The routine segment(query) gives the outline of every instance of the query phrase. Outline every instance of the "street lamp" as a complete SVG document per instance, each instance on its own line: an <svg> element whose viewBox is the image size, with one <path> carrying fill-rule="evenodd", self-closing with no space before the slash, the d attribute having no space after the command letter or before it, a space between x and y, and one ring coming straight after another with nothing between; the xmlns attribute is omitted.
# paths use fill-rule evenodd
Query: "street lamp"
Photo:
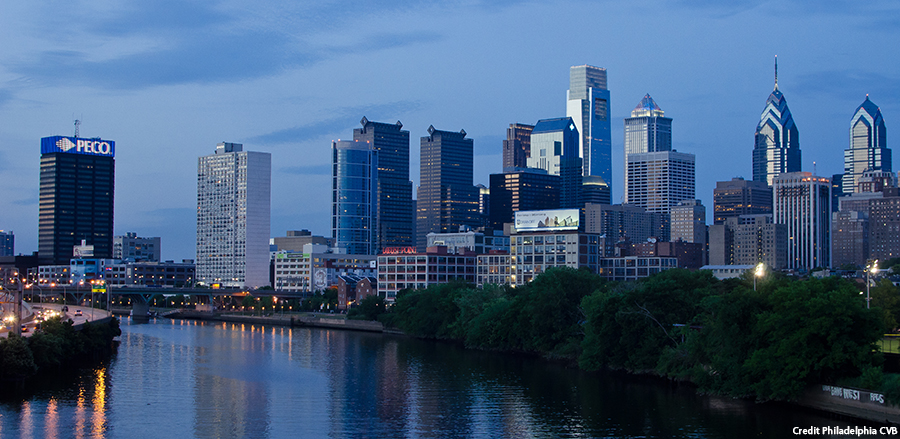
<svg viewBox="0 0 900 439"><path fill-rule="evenodd" d="M876 258L871 264L866 267L866 295L867 309L870 309L870 303L871 299L870 294L870 274L877 274L878 270L878 266L877 265L878 261Z"/></svg>
<svg viewBox="0 0 900 439"><path fill-rule="evenodd" d="M753 277L754 281L754 291L758 290L757 289L757 278L763 276L764 274L764 263L760 262L756 267L755 272Z"/></svg>

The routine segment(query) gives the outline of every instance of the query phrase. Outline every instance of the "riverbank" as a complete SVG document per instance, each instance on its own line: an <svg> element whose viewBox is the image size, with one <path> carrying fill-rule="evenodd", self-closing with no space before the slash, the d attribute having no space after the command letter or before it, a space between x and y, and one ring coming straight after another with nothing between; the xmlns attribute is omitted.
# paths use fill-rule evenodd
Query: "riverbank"
<svg viewBox="0 0 900 439"><path fill-rule="evenodd" d="M191 310L179 310L171 313L166 313L163 317L195 320L218 321L225 322L295 327L311 327L329 329L339 329L381 333L386 332L383 324L376 321L354 320L347 319L341 315L332 315L322 316L311 314L259 316L217 313Z"/></svg>

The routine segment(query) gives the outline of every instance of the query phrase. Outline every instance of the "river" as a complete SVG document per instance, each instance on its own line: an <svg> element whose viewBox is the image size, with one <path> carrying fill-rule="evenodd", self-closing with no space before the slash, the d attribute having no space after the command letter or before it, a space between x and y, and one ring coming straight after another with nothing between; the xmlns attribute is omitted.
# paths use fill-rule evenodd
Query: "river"
<svg viewBox="0 0 900 439"><path fill-rule="evenodd" d="M507 437L724 438L793 437L793 427L872 425L857 421L838 420L783 404L756 404L745 401L697 395L691 387L671 385L658 380L615 374L591 374L535 358L466 350L451 344L389 335L344 331L160 319L138 325L125 319L118 353L107 363L21 397L0 396L0 438L121 438L170 437L225 438L484 438Z"/></svg>

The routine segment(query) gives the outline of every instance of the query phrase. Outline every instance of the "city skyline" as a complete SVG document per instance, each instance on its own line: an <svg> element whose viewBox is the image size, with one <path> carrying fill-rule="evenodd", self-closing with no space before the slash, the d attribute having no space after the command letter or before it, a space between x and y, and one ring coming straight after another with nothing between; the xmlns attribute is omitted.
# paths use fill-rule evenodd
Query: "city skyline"
<svg viewBox="0 0 900 439"><path fill-rule="evenodd" d="M465 128L475 143L475 185L502 169L502 143L508 125L565 116L570 67L587 64L607 69L610 94L613 203L622 201L623 121L640 98L649 92L678 124L672 148L697 155L697 197L711 210L714 184L737 176L752 179L753 132L765 99L772 89L772 57L779 55L779 88L789 97L791 112L803 134L801 170L821 175L840 174L848 142L848 120L867 94L881 107L888 130L898 119L900 103L896 61L865 42L898 38L900 9L892 3L871 2L853 7L841 2L810 6L803 2L718 4L598 4L579 2L479 4L313 5L273 4L263 8L237 3L164 3L115 7L90 2L77 5L4 4L0 8L10 25L0 31L9 48L0 61L0 173L8 183L0 205L0 229L16 231L16 254L37 251L39 139L45 136L72 134L74 119L82 119L82 136L117 139L115 235L133 231L143 236L162 236L164 260L192 258L195 229L195 159L223 139L243 143L248 149L273 153L272 237L299 228L329 234L331 201L323 198L330 184L330 143L348 138L362 116L385 122L401 120L413 139L425 135L430 123L452 132ZM510 63L509 47L525 47L538 62ZM649 24L666 35L666 45L658 45L658 34L636 35L628 29ZM418 149L411 145L410 180L418 186ZM796 29L796 33L759 33L760 28ZM527 30L539 25L550 30L537 36ZM646 69L648 58L667 68Z"/></svg>

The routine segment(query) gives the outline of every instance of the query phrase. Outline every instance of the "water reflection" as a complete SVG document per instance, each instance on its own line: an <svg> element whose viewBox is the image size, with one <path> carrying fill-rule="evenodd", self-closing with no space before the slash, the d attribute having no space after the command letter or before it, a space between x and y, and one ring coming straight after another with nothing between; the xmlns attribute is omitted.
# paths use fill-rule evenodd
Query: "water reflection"
<svg viewBox="0 0 900 439"><path fill-rule="evenodd" d="M858 425L862 423L834 421L785 406L758 405L730 399L696 396L693 389L617 374L585 374L563 365L525 357L464 350L455 345L377 334L160 319L144 325L123 324L120 348L113 360L53 388L41 389L25 400L0 400L0 437L96 438L167 437L230 438L330 437L334 438L431 437L791 437L791 426Z"/></svg>

